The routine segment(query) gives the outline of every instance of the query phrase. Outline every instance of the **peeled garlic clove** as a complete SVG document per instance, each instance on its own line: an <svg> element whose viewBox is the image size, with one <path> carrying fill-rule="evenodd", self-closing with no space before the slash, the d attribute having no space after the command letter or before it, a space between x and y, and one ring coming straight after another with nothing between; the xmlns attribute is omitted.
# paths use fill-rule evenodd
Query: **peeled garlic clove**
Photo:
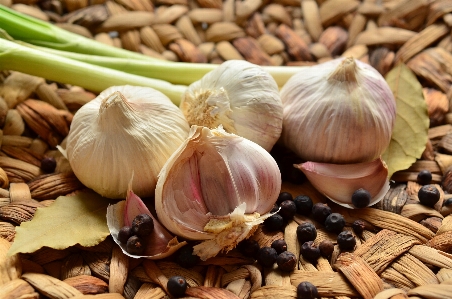
<svg viewBox="0 0 452 299"><path fill-rule="evenodd" d="M103 196L111 198L125 198L129 179L134 172L136 178L133 183L133 188L138 196L152 196L157 180L157 176L166 161L170 156L188 136L189 126L179 108L172 103L164 94L151 88L134 86L115 86L105 90L95 99L86 104L75 113L67 140L66 152L71 167L78 179L85 185Z"/></svg>
<svg viewBox="0 0 452 299"><path fill-rule="evenodd" d="M186 245L186 241L178 242L177 237L174 237L166 228L162 226L149 210L143 202L131 189L131 183L129 187L126 200L121 201L107 208L107 224L113 239L121 248L125 255L135 258L144 257L150 259L161 259L169 256L185 245ZM121 228L126 225L131 227L134 217L140 214L147 214L154 220L154 229L146 243L146 247L143 256L133 255L127 252L126 245L118 241L118 234Z"/></svg>
<svg viewBox="0 0 452 299"><path fill-rule="evenodd" d="M281 188L281 175L278 167L272 156L264 149L255 143L237 135L227 133L221 128L211 130L205 127L192 126L189 137L169 159L160 173L155 192L155 205L158 218L165 227L175 234L187 239L196 240L207 240L194 248L194 252L204 260L215 255L222 250L227 251L235 247L237 243L249 236L266 217L270 216L269 212L275 203Z"/></svg>
<svg viewBox="0 0 452 299"><path fill-rule="evenodd" d="M385 80L377 71L369 65L352 58L341 58L313 66L308 67L291 77L281 90L281 97L284 108L284 121L281 139L286 146L297 154L302 160L327 163L348 164L372 161L378 158L389 145L396 114L396 106L393 94Z"/></svg>
<svg viewBox="0 0 452 299"><path fill-rule="evenodd" d="M225 131L244 137L258 144L269 152L280 136L282 128L282 104L277 84L271 75L260 66L242 60L230 60L223 63L212 71L206 74L202 79L191 84L185 93L181 101L180 108L187 119L190 125L205 126L212 129L222 125Z"/></svg>
<svg viewBox="0 0 452 299"><path fill-rule="evenodd" d="M371 194L372 198L369 205L373 205L382 199L389 189L388 170L383 160L380 158L370 162L351 164L334 164L309 162L293 165L303 172L314 187L319 191L336 203L349 208L354 208L351 199L353 193L360 188L367 190Z"/></svg>

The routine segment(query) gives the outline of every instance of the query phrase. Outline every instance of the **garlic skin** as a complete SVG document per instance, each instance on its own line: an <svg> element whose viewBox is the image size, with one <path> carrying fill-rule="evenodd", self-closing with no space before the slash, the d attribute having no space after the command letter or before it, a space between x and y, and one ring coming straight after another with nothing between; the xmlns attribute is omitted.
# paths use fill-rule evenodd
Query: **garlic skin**
<svg viewBox="0 0 452 299"><path fill-rule="evenodd" d="M260 66L242 60L228 60L207 74L202 79L190 84L181 101L180 108L191 125L203 126L213 129L222 124L225 131L244 137L258 144L269 152L281 135L283 115L283 109L278 86L272 76Z"/></svg>
<svg viewBox="0 0 452 299"><path fill-rule="evenodd" d="M351 199L354 192L361 188L367 190L371 195L370 206L380 201L385 195L390 187L388 177L388 170L386 165L383 160L380 158L373 161L360 163L348 164L334 164L311 162L293 165L303 172L311 183L317 190L336 203L348 208L354 208Z"/></svg>
<svg viewBox="0 0 452 299"><path fill-rule="evenodd" d="M153 260L161 259L169 256L188 243L184 242L186 241L180 242L163 227L149 210L141 199L131 189L133 179L133 175L129 183L126 200L120 201L118 203L108 206L106 218L109 230L114 242L118 244L122 250L124 254L133 258L138 258L142 257ZM154 220L154 228L146 243L143 255L140 256L131 254L126 250L126 244L121 243L118 239L118 234L122 227L127 226L131 227L133 219L140 214L147 214Z"/></svg>
<svg viewBox="0 0 452 299"><path fill-rule="evenodd" d="M255 143L237 135L225 132L221 127L211 130L205 127L197 126L192 126L188 138L169 159L160 173L155 192L155 207L158 218L163 225L173 233L187 239L196 240L207 240L194 247L194 253L198 255L204 260L215 255L222 250L227 251L233 248L242 240L250 236L265 219L270 216L269 212L276 201L281 189L281 176L278 166L272 156L264 149Z"/></svg>
<svg viewBox="0 0 452 299"><path fill-rule="evenodd" d="M97 97L79 109L74 116L68 136L66 150L68 160L75 175L84 185L105 197L112 198L125 198L130 178L134 172L135 176L132 188L138 196L144 197L153 195L158 173L171 155L184 141L188 135L189 126L179 109L162 93L151 88L125 85L111 87L105 90Z"/></svg>
<svg viewBox="0 0 452 299"><path fill-rule="evenodd" d="M369 65L352 58L341 58L309 67L291 77L281 90L281 97L284 108L284 122L281 138L283 143L301 158L307 161L342 164L348 164L372 161L380 157L389 144L396 115L396 103L392 92L382 76L373 68Z"/></svg>

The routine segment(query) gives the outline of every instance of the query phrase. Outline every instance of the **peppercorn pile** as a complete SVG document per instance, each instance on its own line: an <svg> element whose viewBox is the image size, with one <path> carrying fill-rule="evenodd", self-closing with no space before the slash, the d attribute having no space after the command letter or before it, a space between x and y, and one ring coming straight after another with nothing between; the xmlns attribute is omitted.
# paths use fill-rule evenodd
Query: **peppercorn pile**
<svg viewBox="0 0 452 299"><path fill-rule="evenodd" d="M273 210L275 214L267 219L250 238L239 243L236 249L202 262L193 253L194 243L190 242L171 256L161 260L134 259L125 255L110 237L98 245L88 248L77 245L61 250L45 247L33 253L7 256L7 251L14 239L15 227L33 218L37 208L51 205L56 198L84 188L71 172L66 160L54 147L64 141L73 113L96 95L81 88L5 71L1 76L2 85L13 90L15 102L6 104L0 99L0 126L2 130L0 168L0 298L85 298L159 298L173 297L204 298L374 298L377 294L382 298L451 298L452 254L451 214L452 210L452 115L449 111L451 94L451 6L450 1L358 1L336 0L215 1L158 0L152 2L152 7L143 6L146 1L10 1L1 2L20 11L57 23L62 27L110 44L168 60L217 63L232 59L244 59L262 65L307 65L341 56L352 56L370 64L384 75L398 62L406 62L422 83L430 119L429 139L424 154L409 168L392 175L391 190L374 208L363 208L369 200L366 190L357 190L351 200L358 209L349 210L332 203L314 189L299 170L291 166L302 161L285 149L277 146L271 151L280 166L283 178L283 189ZM140 250L138 227L123 228L121 241L133 250ZM147 24L131 22L129 12L148 10L158 22ZM107 26L107 20L116 22L116 29Z"/></svg>

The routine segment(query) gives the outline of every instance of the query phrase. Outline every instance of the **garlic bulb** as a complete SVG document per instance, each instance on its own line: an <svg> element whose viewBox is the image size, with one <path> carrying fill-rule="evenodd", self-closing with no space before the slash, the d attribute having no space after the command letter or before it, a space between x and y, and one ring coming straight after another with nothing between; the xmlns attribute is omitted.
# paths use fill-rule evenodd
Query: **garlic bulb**
<svg viewBox="0 0 452 299"><path fill-rule="evenodd" d="M226 132L235 134L246 138L258 144L269 152L280 136L282 128L282 105L278 87L272 76L260 66L242 60L230 60L223 63L218 67L205 75L202 79L191 84L185 93L181 101L180 107L188 121L190 125L199 125L214 129L221 124Z"/></svg>
<svg viewBox="0 0 452 299"><path fill-rule="evenodd" d="M138 196L149 196L153 195L158 173L172 153L182 144L188 135L189 126L180 110L162 93L151 88L134 86L114 86L105 90L96 98L79 109L74 116L68 136L66 150L68 159L72 169L79 180L85 185L103 196L111 198L125 198L130 178L134 172L135 176L132 188Z"/></svg>
<svg viewBox="0 0 452 299"><path fill-rule="evenodd" d="M281 138L285 145L303 159L309 161L328 163L356 163L376 160L380 156L389 144L396 115L396 106L393 94L383 77L372 66L350 58L341 58L307 68L291 77L281 90L281 97L284 108L284 117L283 130Z"/></svg>
<svg viewBox="0 0 452 299"><path fill-rule="evenodd" d="M198 240L207 240L194 247L194 252L204 260L215 255L222 250L226 251L234 248L242 240L250 236L264 219L270 216L269 212L275 203L281 188L281 175L278 167L272 156L260 146L242 137L225 132L221 127L211 130L205 127L192 126L189 137L169 159L159 175L155 193L155 205L158 218L165 227L175 234L187 239Z"/></svg>

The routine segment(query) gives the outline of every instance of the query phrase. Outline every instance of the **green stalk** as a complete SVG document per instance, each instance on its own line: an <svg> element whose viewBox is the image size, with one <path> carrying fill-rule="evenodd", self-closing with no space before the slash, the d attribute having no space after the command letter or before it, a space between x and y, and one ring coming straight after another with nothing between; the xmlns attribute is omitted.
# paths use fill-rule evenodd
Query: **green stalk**
<svg viewBox="0 0 452 299"><path fill-rule="evenodd" d="M45 51L60 56L69 58L87 63L123 71L132 74L164 80L174 84L178 84L189 85L194 82L201 79L204 75L216 68L218 65L214 64L210 64L175 62L164 61L160 60L152 61L142 61L113 57L104 57L63 51L41 47L36 47L40 50ZM291 76L300 71L306 67L289 67L263 66L261 67L271 74L279 86L283 86Z"/></svg>
<svg viewBox="0 0 452 299"><path fill-rule="evenodd" d="M103 56L120 57L141 60L153 61L158 59L150 57L130 51L103 44L94 40L75 34L44 21L37 19L15 11L3 5L0 5L0 27L16 40L21 40L31 44L67 51Z"/></svg>
<svg viewBox="0 0 452 299"><path fill-rule="evenodd" d="M207 73L214 69L218 65L210 64L187 63L181 62L172 62L159 60L153 61L143 61L124 58L97 56L63 51L36 46L18 42L23 45L30 47L56 55L91 64L117 70L120 70L124 72L141 76L163 80L175 84L189 85L195 81L199 80Z"/></svg>
<svg viewBox="0 0 452 299"><path fill-rule="evenodd" d="M182 85L173 85L165 81L131 74L63 57L21 45L4 39L0 39L0 69L5 70L12 70L29 74L45 78L49 80L80 86L94 92L98 93L111 86L120 85L134 85L151 87L163 93L171 99L175 105L179 105L181 98L187 87Z"/></svg>

